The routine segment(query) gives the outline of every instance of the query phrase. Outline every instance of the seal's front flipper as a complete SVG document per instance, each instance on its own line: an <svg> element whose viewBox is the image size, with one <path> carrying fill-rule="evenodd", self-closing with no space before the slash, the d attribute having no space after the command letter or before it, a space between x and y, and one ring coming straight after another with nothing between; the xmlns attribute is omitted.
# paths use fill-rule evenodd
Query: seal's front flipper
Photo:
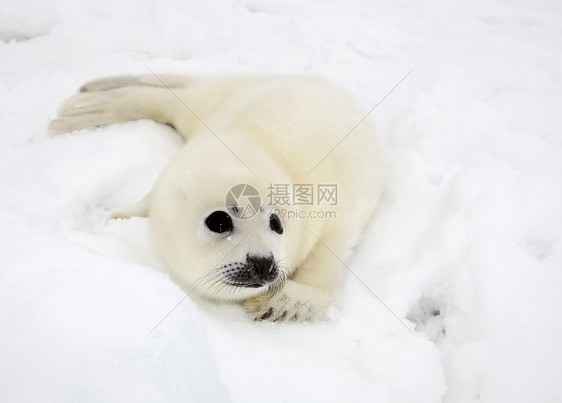
<svg viewBox="0 0 562 403"><path fill-rule="evenodd" d="M141 200L141 201L133 205L119 208L112 210L108 216L107 220L114 219L127 219L134 216L147 217L149 213L150 205L150 193Z"/></svg>

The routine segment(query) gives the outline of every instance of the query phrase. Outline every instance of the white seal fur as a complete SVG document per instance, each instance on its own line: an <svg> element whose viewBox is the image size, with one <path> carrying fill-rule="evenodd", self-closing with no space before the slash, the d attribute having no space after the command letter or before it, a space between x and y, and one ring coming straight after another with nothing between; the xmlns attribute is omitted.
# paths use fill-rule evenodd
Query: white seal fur
<svg viewBox="0 0 562 403"><path fill-rule="evenodd" d="M173 279L189 293L193 291L210 300L241 302L256 320L285 321L314 321L324 317L346 269L344 264L357 242L379 199L383 180L381 155L372 124L365 118L366 113L346 90L322 78L301 76L235 77L123 76L104 78L86 83L77 94L60 105L57 119L50 124L50 133L62 133L93 126L140 119L149 119L174 127L187 143L163 171L152 191L136 205L115 210L114 217L149 216L154 242ZM265 196L271 193L271 184L303 184L315 186L321 184L337 185L337 203L332 206L305 205L293 206L268 204ZM240 184L250 184L262 197L263 207L251 218L241 219L236 217L237 206L226 206L225 197L231 188ZM301 218L289 219L277 210L298 208ZM329 208L335 218L318 219L316 210Z"/></svg>

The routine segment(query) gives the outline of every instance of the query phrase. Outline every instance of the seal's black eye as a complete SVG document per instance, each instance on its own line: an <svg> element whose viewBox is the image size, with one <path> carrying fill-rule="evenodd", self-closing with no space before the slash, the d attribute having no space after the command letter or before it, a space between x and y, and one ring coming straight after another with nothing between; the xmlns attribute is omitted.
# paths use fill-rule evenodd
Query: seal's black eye
<svg viewBox="0 0 562 403"><path fill-rule="evenodd" d="M233 227L233 223L231 218L229 214L223 211L215 211L208 216L205 220L206 226L212 231L218 233L223 233L232 231Z"/></svg>
<svg viewBox="0 0 562 403"><path fill-rule="evenodd" d="M270 229L279 234L282 234L283 232L283 227L281 222L279 218L276 214L271 214L270 217Z"/></svg>

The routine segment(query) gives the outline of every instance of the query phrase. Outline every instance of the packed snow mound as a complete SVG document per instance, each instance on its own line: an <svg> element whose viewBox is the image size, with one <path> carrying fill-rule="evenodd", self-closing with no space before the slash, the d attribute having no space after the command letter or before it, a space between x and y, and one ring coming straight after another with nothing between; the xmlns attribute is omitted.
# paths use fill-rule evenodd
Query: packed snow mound
<svg viewBox="0 0 562 403"><path fill-rule="evenodd" d="M0 400L21 402L102 401L144 402L227 401L529 402L561 400L562 318L562 136L562 6L554 1L437 2L321 2L222 0L217 2L62 0L17 2L9 0L0 3L0 319ZM146 219L104 221L110 209L137 202L150 189L163 166L182 145L174 131L149 121L132 122L52 137L46 131L59 103L87 80L109 74L147 74L149 69L160 73L203 74L235 72L320 74L354 90L368 111L383 100L371 113L385 149L386 189L376 215L351 261L339 304L330 310L328 321L317 324L252 323L238 305L212 305L185 294L169 279L152 248Z"/></svg>

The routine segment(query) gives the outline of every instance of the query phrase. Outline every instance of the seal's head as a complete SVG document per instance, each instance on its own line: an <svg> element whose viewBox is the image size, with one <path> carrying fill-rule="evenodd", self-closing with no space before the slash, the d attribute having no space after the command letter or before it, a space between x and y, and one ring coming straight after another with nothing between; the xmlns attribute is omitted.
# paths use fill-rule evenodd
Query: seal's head
<svg viewBox="0 0 562 403"><path fill-rule="evenodd" d="M291 230L287 223L275 213L277 207L267 204L268 189L272 183L289 183L289 179L266 155L247 148L247 143L239 146L234 140L226 147L213 139L195 139L189 147L184 147L164 171L151 195L150 206L151 227L156 247L164 258L175 281L182 285L187 292L193 290L203 297L223 301L240 301L267 292L274 292L282 287L290 271L290 257L284 254L287 249L287 237Z"/></svg>

